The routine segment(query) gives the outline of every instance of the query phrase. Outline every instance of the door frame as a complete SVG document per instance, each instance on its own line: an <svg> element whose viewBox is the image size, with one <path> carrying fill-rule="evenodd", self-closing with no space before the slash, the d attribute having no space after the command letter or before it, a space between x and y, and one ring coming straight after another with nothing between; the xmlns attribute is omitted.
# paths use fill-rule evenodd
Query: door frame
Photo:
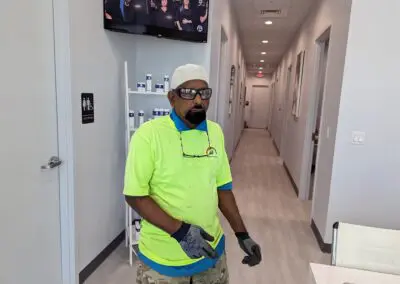
<svg viewBox="0 0 400 284"><path fill-rule="evenodd" d="M58 143L59 156L64 162L59 169L60 214L61 252L62 284L68 284L77 283L78 279L76 271L75 221L74 167L73 134L73 112L71 86L70 40L70 33L69 28L70 18L68 1L62 0L53 0L53 21L54 43L54 54L56 78L55 87L56 87Z"/></svg>
<svg viewBox="0 0 400 284"><path fill-rule="evenodd" d="M314 144L312 140L312 134L315 128L320 87L321 82L320 77L320 72L322 53L324 50L323 46L326 40L330 39L331 29L330 25L315 41L314 68L312 90L311 92L312 96L310 109L308 115L305 135L305 141L303 151L301 181L299 193L299 198L303 200L309 200L310 192L311 172ZM324 119L324 101L327 72L326 70L325 76L325 83L322 100L322 108L320 124L320 129ZM316 169L313 187L315 186L315 182L318 177L318 158L321 144L321 140L319 140L319 146L317 152ZM329 52L326 61L327 59L326 69L328 68L328 64Z"/></svg>
<svg viewBox="0 0 400 284"><path fill-rule="evenodd" d="M215 111L215 117L217 121L221 126L223 130L225 126L225 95L224 97L225 91L227 96L229 96L228 91L226 80L227 78L228 54L227 49L229 39L225 29L221 24L220 29L221 35L220 33L219 56L218 70L217 81L217 89L220 96L217 97Z"/></svg>

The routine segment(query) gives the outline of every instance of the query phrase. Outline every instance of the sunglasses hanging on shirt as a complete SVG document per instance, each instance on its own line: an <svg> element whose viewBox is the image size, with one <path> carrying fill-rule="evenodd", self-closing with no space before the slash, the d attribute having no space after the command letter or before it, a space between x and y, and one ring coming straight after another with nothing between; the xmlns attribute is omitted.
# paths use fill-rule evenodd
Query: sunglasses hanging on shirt
<svg viewBox="0 0 400 284"><path fill-rule="evenodd" d="M208 132L206 132L208 140L208 148L206 149L205 154L198 155L194 155L185 153L183 145L182 132L178 132L180 133L180 138L182 153L184 158L202 158L211 157L215 157L217 156L217 152L215 148L211 146L211 144Z"/></svg>

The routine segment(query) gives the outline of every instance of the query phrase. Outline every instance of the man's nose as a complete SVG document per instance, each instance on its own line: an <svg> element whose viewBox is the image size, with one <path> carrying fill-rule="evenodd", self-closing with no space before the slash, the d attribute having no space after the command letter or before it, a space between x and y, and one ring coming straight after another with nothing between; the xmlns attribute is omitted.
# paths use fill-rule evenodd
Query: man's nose
<svg viewBox="0 0 400 284"><path fill-rule="evenodd" d="M202 101L201 97L198 93L194 99L194 103L197 104L201 104L202 102Z"/></svg>

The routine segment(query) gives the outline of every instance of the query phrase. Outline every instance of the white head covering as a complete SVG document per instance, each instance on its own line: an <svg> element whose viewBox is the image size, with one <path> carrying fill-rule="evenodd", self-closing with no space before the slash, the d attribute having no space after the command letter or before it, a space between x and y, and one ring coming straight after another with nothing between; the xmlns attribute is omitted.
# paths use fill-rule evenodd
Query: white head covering
<svg viewBox="0 0 400 284"><path fill-rule="evenodd" d="M209 83L209 79L208 75L206 71L203 66L192 64L185 64L187 65L183 65L176 68L172 76L171 83L171 89L175 89L186 82L193 80L200 80L204 81L208 84Z"/></svg>

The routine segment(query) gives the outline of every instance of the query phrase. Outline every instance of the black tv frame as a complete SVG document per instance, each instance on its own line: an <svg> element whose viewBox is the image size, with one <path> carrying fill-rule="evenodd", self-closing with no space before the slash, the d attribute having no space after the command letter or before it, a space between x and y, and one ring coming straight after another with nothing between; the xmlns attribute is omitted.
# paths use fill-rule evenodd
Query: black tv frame
<svg viewBox="0 0 400 284"><path fill-rule="evenodd" d="M103 15L104 29L110 31L124 33L128 34L145 35L174 40L203 43L207 43L208 37L208 30L209 20L207 26L207 32L191 32L183 31L151 25L143 25L128 23L115 23L110 20L107 20L105 16L106 9L105 5L105 1L103 0Z"/></svg>

